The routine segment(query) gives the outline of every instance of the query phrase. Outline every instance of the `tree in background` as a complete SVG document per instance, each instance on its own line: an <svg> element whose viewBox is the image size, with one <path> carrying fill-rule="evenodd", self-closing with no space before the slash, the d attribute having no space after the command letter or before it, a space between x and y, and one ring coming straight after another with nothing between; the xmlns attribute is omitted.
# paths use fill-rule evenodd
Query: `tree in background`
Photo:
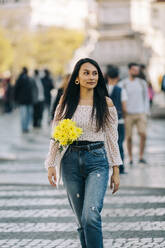
<svg viewBox="0 0 165 248"><path fill-rule="evenodd" d="M67 64L72 57L75 50L82 44L84 37L84 33L74 30L70 30L61 28L53 27L47 28L41 27L34 31L26 30L22 30L18 35L18 31L13 29L5 29L5 35L0 35L0 48L1 52L0 57L0 65L2 71L11 70L13 74L17 74L23 66L27 66L29 69L33 69L37 68L41 69L46 67L55 75L63 75Z"/></svg>
<svg viewBox="0 0 165 248"><path fill-rule="evenodd" d="M12 46L13 44L14 58L14 62L12 67L12 71L17 74L20 72L21 68L25 66L29 68L30 69L34 69L36 66L34 55L34 50L35 48L33 34L26 32L21 35L20 39L18 39L14 42L13 40Z"/></svg>
<svg viewBox="0 0 165 248"><path fill-rule="evenodd" d="M49 67L50 70L54 72L54 74L63 74L64 72L65 67L73 55L73 52L82 44L84 35L80 32L73 30L68 30L60 28L51 27L51 28L41 30L36 33L34 39L35 48L34 51L35 51L33 56L37 65L41 68L44 67Z"/></svg>
<svg viewBox="0 0 165 248"><path fill-rule="evenodd" d="M1 28L0 31L0 73L1 73L7 70L11 69L11 68L13 61L14 56L13 51L13 49L10 41L9 41L5 35L5 33Z"/></svg>

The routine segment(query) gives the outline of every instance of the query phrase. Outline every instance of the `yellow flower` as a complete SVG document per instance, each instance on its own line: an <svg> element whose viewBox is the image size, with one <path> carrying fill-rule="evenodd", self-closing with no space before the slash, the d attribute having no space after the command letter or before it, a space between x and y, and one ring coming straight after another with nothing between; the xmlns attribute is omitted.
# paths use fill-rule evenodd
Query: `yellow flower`
<svg viewBox="0 0 165 248"><path fill-rule="evenodd" d="M58 125L54 128L52 135L52 136L59 144L61 150L61 147L71 144L80 137L83 132L82 128L77 127L75 122L70 119L63 119L65 120L61 120Z"/></svg>
<svg viewBox="0 0 165 248"><path fill-rule="evenodd" d="M80 135L82 134L82 129L81 128L77 128L76 130L79 136Z"/></svg>

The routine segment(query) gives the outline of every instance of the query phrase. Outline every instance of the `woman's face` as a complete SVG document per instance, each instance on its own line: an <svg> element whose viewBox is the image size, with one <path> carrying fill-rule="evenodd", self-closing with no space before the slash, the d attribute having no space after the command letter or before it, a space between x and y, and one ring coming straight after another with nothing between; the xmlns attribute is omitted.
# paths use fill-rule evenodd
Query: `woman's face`
<svg viewBox="0 0 165 248"><path fill-rule="evenodd" d="M98 72L97 68L93 65L91 63L87 62L88 63L85 63L80 67L79 74L76 80L78 80L80 84L81 87L86 87L84 88L92 89L96 87L98 82Z"/></svg>

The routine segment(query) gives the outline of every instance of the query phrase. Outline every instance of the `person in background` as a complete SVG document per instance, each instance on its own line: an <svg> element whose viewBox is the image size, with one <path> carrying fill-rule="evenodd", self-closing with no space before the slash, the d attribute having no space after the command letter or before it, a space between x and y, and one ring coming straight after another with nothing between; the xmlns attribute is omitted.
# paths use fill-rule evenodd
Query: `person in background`
<svg viewBox="0 0 165 248"><path fill-rule="evenodd" d="M145 73L146 68L146 65L142 64L140 64L139 67L139 73L138 77L146 81L147 81L146 76L146 71Z"/></svg>
<svg viewBox="0 0 165 248"><path fill-rule="evenodd" d="M51 112L51 121L53 120L55 111L61 97L64 91L67 86L70 76L70 74L66 74L63 79L62 83L57 92L57 94L52 103Z"/></svg>
<svg viewBox="0 0 165 248"><path fill-rule="evenodd" d="M28 69L25 67L24 66L20 75L19 75L15 85L14 92L14 98L16 102L20 107L20 111L21 121L22 132L25 133L29 132L29 127L31 123L32 118L33 106L34 100L33 95L33 91L34 87L32 79L28 76Z"/></svg>
<svg viewBox="0 0 165 248"><path fill-rule="evenodd" d="M13 105L14 89L12 85L11 84L11 79L10 77L6 79L5 82L5 86L4 101L4 113L11 113L13 109Z"/></svg>
<svg viewBox="0 0 165 248"><path fill-rule="evenodd" d="M45 97L44 96L44 88L39 74L39 70L36 69L34 72L34 76L33 79L35 83L36 87L36 93L35 102L33 106L33 127L35 127L40 128L42 123L43 114L44 106Z"/></svg>
<svg viewBox="0 0 165 248"><path fill-rule="evenodd" d="M139 162L139 163L143 163L145 164L146 162L143 156L144 156L144 152L146 141L147 118L147 114L149 114L149 102L148 91L147 82L139 77L139 68L138 64L134 63L130 63L128 66L129 72L129 76L125 79L121 81L120 82L120 86L126 90L127 95L126 110L127 108L125 122L126 132L126 136L128 153L130 161L129 160L130 165L133 165L132 143L132 136L133 126L135 125L137 128L140 140Z"/></svg>
<svg viewBox="0 0 165 248"><path fill-rule="evenodd" d="M115 66L109 66L107 69L106 78L107 84L107 88L109 96L112 100L116 108L118 115L118 142L120 153L123 163L119 168L120 170L120 174L128 174L125 172L124 161L124 153L123 144L125 137L125 133L124 118L126 110L126 103L127 97L125 89L123 89L117 85L119 80L119 69Z"/></svg>
<svg viewBox="0 0 165 248"><path fill-rule="evenodd" d="M150 109L152 107L153 103L154 93L155 95L152 85L150 81L148 84L148 92L150 105Z"/></svg>
<svg viewBox="0 0 165 248"><path fill-rule="evenodd" d="M165 75L163 75L161 81L160 85L162 92L165 92Z"/></svg>
<svg viewBox="0 0 165 248"><path fill-rule="evenodd" d="M50 93L52 89L54 89L54 85L53 80L51 76L50 71L47 69L45 69L44 72L44 77L40 80L42 80L42 82L44 89L44 93L45 103L44 101L45 107L48 111L48 117L50 113L51 95Z"/></svg>

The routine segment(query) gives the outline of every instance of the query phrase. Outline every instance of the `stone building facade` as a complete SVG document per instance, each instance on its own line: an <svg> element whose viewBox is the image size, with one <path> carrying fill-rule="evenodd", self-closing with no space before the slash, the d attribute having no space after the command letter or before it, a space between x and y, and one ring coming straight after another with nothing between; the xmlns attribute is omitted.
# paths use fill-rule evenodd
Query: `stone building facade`
<svg viewBox="0 0 165 248"><path fill-rule="evenodd" d="M160 1L146 0L89 0L89 11L87 23L87 36L85 44L76 52L72 61L72 65L78 58L88 56L98 61L104 72L108 64L114 64L120 66L121 76L122 77L126 76L127 72L127 64L132 61L140 63L146 64L148 69L148 77L156 86L159 75L162 74L165 69L165 48L164 44L165 40L165 33L163 32L164 26L162 20L164 18L162 8L165 4L161 1L162 6L160 7ZM160 21L153 17L154 8L158 8L160 12L158 14L160 18ZM155 26L157 21L159 24L159 28Z"/></svg>
<svg viewBox="0 0 165 248"><path fill-rule="evenodd" d="M31 11L32 13L31 5L31 1L29 0L0 0L0 27L7 28L13 30L19 30L29 28L31 23Z"/></svg>
<svg viewBox="0 0 165 248"><path fill-rule="evenodd" d="M98 1L97 6L98 6L97 17L98 15L97 24L97 28L99 33L99 37L94 50L90 55L95 59L98 60L98 57L104 71L107 64L115 64L119 66L123 75L123 77L126 72L126 67L127 63L131 61L135 61L139 63L143 63L147 64L149 59L150 53L150 47L147 46L144 41L143 32L137 29L133 28L134 23L137 18L135 19L133 14L133 10L134 6L131 0L116 0L114 1L110 0L104 1ZM137 1L143 1L139 0Z"/></svg>

